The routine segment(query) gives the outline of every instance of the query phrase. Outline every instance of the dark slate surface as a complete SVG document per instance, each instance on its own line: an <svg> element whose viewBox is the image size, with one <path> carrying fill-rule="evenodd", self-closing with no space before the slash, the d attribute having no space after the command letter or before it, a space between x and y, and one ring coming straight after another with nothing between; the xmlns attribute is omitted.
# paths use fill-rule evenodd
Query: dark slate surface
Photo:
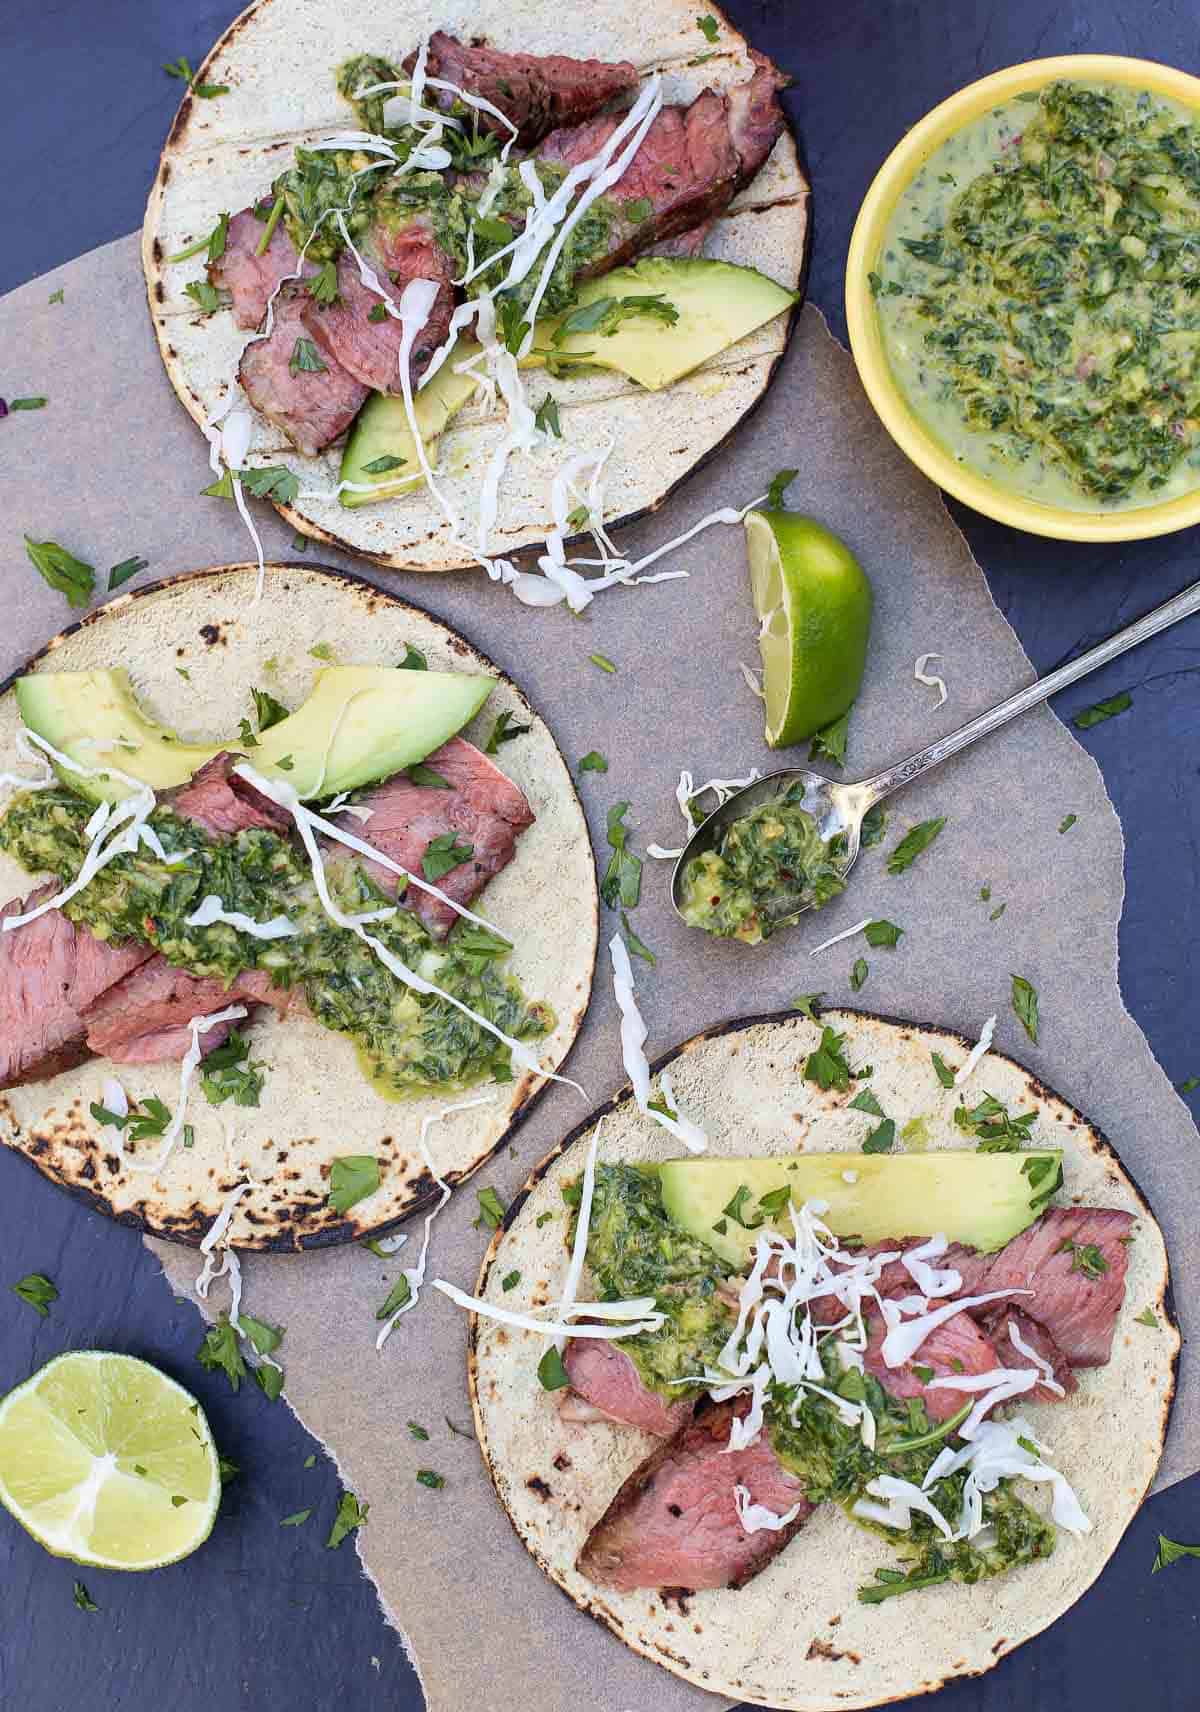
<svg viewBox="0 0 1200 1712"><path fill-rule="evenodd" d="M99 1614L82 1615L72 1605L73 1567L48 1556L0 1518L0 1706L31 1712L169 1706L178 1712L242 1705L269 1712L327 1706L419 1708L417 1682L348 1545L335 1555L322 1547L338 1494L335 1470L289 1414L252 1389L236 1396L194 1364L195 1312L171 1301L135 1235L91 1217L6 1153L0 1160L0 1286L38 1269L58 1280L63 1296L45 1322L14 1298L0 1305L0 1391L68 1346L120 1347L154 1360L200 1395L224 1452L242 1464L210 1543L186 1564L146 1577L86 1573ZM789 101L803 133L818 202L811 293L842 338L841 278L853 215L874 171L903 129L964 82L1018 60L1081 49L1143 55L1198 70L1195 8L1186 0L1060 6L1056 0L848 0L742 4L727 7L756 42L796 75ZM6 0L0 71L0 291L140 225L144 194L181 89L159 67L184 52L196 63L237 8L188 0ZM1193 1023L1200 980L1189 953L1200 921L1198 870L1196 625L1154 643L1067 696L1067 711L1124 687L1134 690L1134 711L1082 736L1101 766L1130 840L1121 942L1123 993L1171 1076L1200 1073ZM1200 1477L1150 1502L1092 1592L1074 1611L980 1682L955 1685L937 1703L948 1712L1119 1712L1151 1700L1159 1712L1194 1712L1200 1562L1185 1561L1151 1578L1156 1532L1200 1540ZM1043 670L1183 587L1195 573L1197 533L1110 549L1073 547L1018 535L955 508L996 599ZM279 1518L312 1503L318 1507L307 1527L279 1531Z"/></svg>

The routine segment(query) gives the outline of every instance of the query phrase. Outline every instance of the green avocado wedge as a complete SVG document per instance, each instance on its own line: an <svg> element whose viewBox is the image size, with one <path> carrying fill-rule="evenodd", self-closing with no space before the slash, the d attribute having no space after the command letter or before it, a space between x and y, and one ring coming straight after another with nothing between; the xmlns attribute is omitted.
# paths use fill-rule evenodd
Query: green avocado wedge
<svg viewBox="0 0 1200 1712"><path fill-rule="evenodd" d="M810 1199L828 1203L822 1218L837 1237L859 1236L864 1242L937 1234L985 1252L997 1250L1037 1219L1062 1178L1062 1150L1042 1149L1007 1153L950 1149L918 1154L866 1154L845 1152L749 1158L681 1158L658 1165L665 1207L671 1218L740 1269L753 1253L758 1227L788 1226L788 1199L798 1207Z"/></svg>
<svg viewBox="0 0 1200 1712"><path fill-rule="evenodd" d="M799 297L754 269L710 259L649 258L582 284L570 315L537 322L531 351L519 361L523 370L574 364L620 372L648 391L661 390L792 307ZM340 504L351 510L405 494L423 483L420 460L403 397L374 393L363 406L346 442L339 479L369 492L342 490ZM414 394L414 417L431 467L436 465L438 441L448 424L476 390L472 376L456 371L482 351L473 341L461 341L431 380ZM658 314L618 313L622 301L639 297L658 298L677 313L673 323ZM577 317L587 322L590 310L598 321L607 311L613 330L564 331L564 324Z"/></svg>
<svg viewBox="0 0 1200 1712"><path fill-rule="evenodd" d="M431 754L472 719L487 699L495 680L489 676L368 666L330 666L319 671L313 690L301 707L248 743L243 735L210 745L182 741L174 731L157 723L141 705L125 670L116 668L67 673L38 673L18 679L14 692L25 726L64 755L91 769L110 764L159 792L185 783L197 769L223 750L239 751L264 776L288 782L303 799L325 797L385 778ZM55 762L62 781L89 799L115 801L129 795L129 785L111 775L82 776Z"/></svg>

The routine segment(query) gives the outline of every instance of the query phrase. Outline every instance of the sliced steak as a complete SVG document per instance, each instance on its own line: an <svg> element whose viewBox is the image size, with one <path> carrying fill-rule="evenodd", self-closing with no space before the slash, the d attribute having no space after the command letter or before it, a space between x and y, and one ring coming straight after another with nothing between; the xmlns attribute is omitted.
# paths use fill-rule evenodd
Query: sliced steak
<svg viewBox="0 0 1200 1712"><path fill-rule="evenodd" d="M660 1437L671 1438L693 1411L693 1400L682 1397L674 1403L645 1386L631 1357L614 1344L592 1338L572 1338L565 1346L562 1359L572 1387L560 1411L564 1419L606 1419L621 1424L626 1424ZM572 1399L582 1399L592 1413L581 1415L572 1413Z"/></svg>
<svg viewBox="0 0 1200 1712"><path fill-rule="evenodd" d="M979 1322L995 1350L1000 1364L1010 1368L1027 1368L1035 1364L1012 1340L1008 1331L1011 1325L1025 1344L1050 1365L1055 1380L1068 1396L1078 1389L1078 1383L1068 1361L1046 1329L1037 1321L1015 1307L999 1303ZM1025 1394L1021 1401L1057 1402L1063 1400L1057 1392L1041 1382L1030 1392Z"/></svg>
<svg viewBox="0 0 1200 1712"><path fill-rule="evenodd" d="M261 829L287 834L291 828L291 818L286 811L234 773L241 759L239 755L224 750L199 769L187 784L160 795L160 803L178 815L195 823L216 838L231 837L244 830Z"/></svg>
<svg viewBox="0 0 1200 1712"><path fill-rule="evenodd" d="M371 313L378 310L382 299L361 280L357 262L348 250L341 251L337 263L337 298L331 305L320 304L307 293L300 312L305 330L318 343L325 358L368 389L396 394L401 391L397 362L403 335L400 319L390 315L371 321ZM439 290L429 317L414 341L409 368L414 381L447 335L454 306L454 262L437 241L429 213L419 212L400 225L378 220L358 247L385 287L391 281L393 300L398 301L406 285L417 278L437 282ZM301 374L300 381L320 378Z"/></svg>
<svg viewBox="0 0 1200 1712"><path fill-rule="evenodd" d="M400 774L360 799L373 813L366 823L342 815L337 823L371 844L412 873L422 875L421 859L432 839L451 833L459 845L471 845L472 856L437 879L437 886L461 904L468 905L513 858L517 838L536 818L522 793L490 759L466 740L456 737L428 756L424 764L445 779L450 789L415 784ZM444 937L457 920L456 912L436 898L411 886L405 902L437 937ZM399 878L373 863L367 867L379 885L394 895Z"/></svg>
<svg viewBox="0 0 1200 1712"><path fill-rule="evenodd" d="M277 222L266 251L260 256L256 251L266 227L251 207L232 216L227 229L224 254L214 262L208 263L208 277L214 287L228 291L232 298L231 310L237 326L244 329L256 329L263 320L270 297L282 280L298 271L309 276L317 271L316 265L306 259L302 266L282 219Z"/></svg>
<svg viewBox="0 0 1200 1712"><path fill-rule="evenodd" d="M966 1403L976 1401L979 1394L947 1388L928 1389L926 1380L915 1369L932 1370L932 1376L939 1378L990 1372L1001 1365L996 1350L969 1314L963 1311L933 1330L925 1339L911 1361L894 1368L885 1365L881 1348L888 1329L879 1313L871 1317L864 1360L866 1369L892 1397L904 1400L919 1397L932 1421L947 1420Z"/></svg>
<svg viewBox="0 0 1200 1712"><path fill-rule="evenodd" d="M636 67L629 62L609 63L592 59L581 60L559 55L538 56L522 53L507 53L479 44L466 44L439 30L430 37L426 71L492 103L518 127L518 141L527 148L557 126L575 125L591 117L616 97L636 89L639 80ZM487 112L478 113L479 128L509 138L508 128ZM435 101L443 111L451 112L456 98L452 91L430 90L427 105ZM415 53L404 62L410 74L415 64Z"/></svg>
<svg viewBox="0 0 1200 1712"><path fill-rule="evenodd" d="M267 972L253 970L242 973L228 987L222 980L194 977L168 964L164 958L158 955L101 995L84 1013L89 1050L119 1063L136 1064L183 1058L191 1043L190 1022L194 1018L212 1014L235 1004L271 1004L281 1016L287 1011L290 990L274 987ZM234 1023L221 1024L199 1036L200 1051L206 1056L226 1039Z"/></svg>
<svg viewBox="0 0 1200 1712"><path fill-rule="evenodd" d="M765 1435L747 1450L728 1452L729 1433L738 1405L726 1402L696 1416L660 1447L628 1478L589 1535L576 1563L579 1571L596 1584L627 1592L638 1588L683 1587L694 1590L743 1586L768 1564L797 1533L813 1509L804 1498L804 1483L781 1466ZM801 1513L781 1531L745 1532L736 1508L735 1488L740 1485L748 1489L752 1501L781 1515L801 1502Z"/></svg>
<svg viewBox="0 0 1200 1712"><path fill-rule="evenodd" d="M776 92L785 81L765 59L755 54L756 70L751 80L722 94L706 88L689 106L665 106L657 113L628 169L605 194L609 202L651 211L638 221L622 211L612 222L607 250L580 270L580 277L593 277L623 264L652 247L689 232L723 212L737 192L752 180L767 158L785 123ZM596 156L621 121L610 115L578 127L551 132L537 151L537 159L572 167Z"/></svg>
<svg viewBox="0 0 1200 1712"><path fill-rule="evenodd" d="M1032 1290L1033 1294L1013 1297L1013 1304L1043 1325L1071 1367L1101 1366L1109 1361L1116 1319L1123 1302L1128 1256L1125 1243L1134 1222L1133 1215L1117 1209L1051 1208L994 1256L978 1284L979 1293L1006 1288Z"/></svg>
<svg viewBox="0 0 1200 1712"><path fill-rule="evenodd" d="M326 355L321 356L327 367L316 372L293 368L297 339L313 339L303 315L315 302L306 290L297 284L284 286L275 302L273 328L269 337L250 342L243 350L237 374L244 392L254 408L276 425L304 456L314 456L346 432L367 397L368 387Z"/></svg>
<svg viewBox="0 0 1200 1712"><path fill-rule="evenodd" d="M105 992L154 955L150 947L142 945L112 946L72 923L60 910L53 910L22 927L0 934L0 1089L46 1079L83 1062L90 1055L82 1013ZM62 889L56 881L39 887L24 900L14 900L0 911L0 917L24 914Z"/></svg>

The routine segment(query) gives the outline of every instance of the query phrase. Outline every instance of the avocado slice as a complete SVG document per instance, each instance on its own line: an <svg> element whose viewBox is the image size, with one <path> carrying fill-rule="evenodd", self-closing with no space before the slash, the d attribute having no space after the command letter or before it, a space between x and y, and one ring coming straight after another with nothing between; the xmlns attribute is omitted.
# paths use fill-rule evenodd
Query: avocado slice
<svg viewBox="0 0 1200 1712"><path fill-rule="evenodd" d="M954 1149L907 1155L838 1153L726 1159L705 1157L670 1160L658 1166L665 1209L674 1220L740 1269L753 1253L758 1219L770 1226L789 1229L787 1209L763 1217L760 1198L786 1187L797 1207L812 1199L829 1203L823 1219L837 1236L858 1235L865 1242L938 1233L984 1252L999 1249L1038 1217L1051 1193L1062 1181L1061 1150L1042 1149L1000 1154ZM739 1216L756 1227L750 1230L727 1211L744 1185L750 1190L739 1205Z"/></svg>
<svg viewBox="0 0 1200 1712"><path fill-rule="evenodd" d="M289 782L302 798L332 795L388 776L423 759L461 729L480 710L496 680L489 676L368 666L333 666L322 669L307 700L284 720L260 734L257 746L248 748L239 736L214 744L187 743L152 719L139 703L126 670L118 668L62 673L38 673L18 679L14 690L25 725L64 754L88 766L111 765L161 791L185 783L197 769L223 750L241 751L262 774ZM91 800L119 800L129 788L112 777L85 778L58 766L63 782Z"/></svg>
<svg viewBox="0 0 1200 1712"><path fill-rule="evenodd" d="M339 479L372 488L368 494L343 490L339 497L341 505L350 510L402 495L423 484L424 477L403 398L374 392L361 409L345 445ZM470 376L455 372L456 366L479 353L481 346L462 340L428 384L413 394L414 414L431 467L436 465L438 440L446 425L477 389ZM380 471L367 470L366 466L385 458L402 459L401 467Z"/></svg>
<svg viewBox="0 0 1200 1712"><path fill-rule="evenodd" d="M613 333L570 333L558 347L552 343L561 318L537 322L531 352L519 362L522 369L542 368L555 358L578 357L589 365L622 373L650 391L662 389L792 306L799 297L754 269L710 259L647 258L580 286L575 311L606 299L660 294L678 310L678 320L670 324L657 317L635 316L622 320ZM350 510L407 493L422 483L423 476L403 398L374 393L362 408L345 445L340 480L371 487L368 493L342 491L339 503ZM436 464L438 438L475 389L474 381L454 368L480 352L478 344L464 340L431 381L414 395L414 412L430 465ZM370 472L366 466L386 456L404 460L400 469Z"/></svg>

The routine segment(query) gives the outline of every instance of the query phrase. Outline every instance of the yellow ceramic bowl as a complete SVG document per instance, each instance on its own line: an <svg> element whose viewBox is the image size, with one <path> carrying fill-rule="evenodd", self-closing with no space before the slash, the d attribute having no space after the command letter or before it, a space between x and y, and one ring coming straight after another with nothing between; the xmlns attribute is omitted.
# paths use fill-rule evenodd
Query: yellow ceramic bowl
<svg viewBox="0 0 1200 1712"><path fill-rule="evenodd" d="M907 456L942 488L986 516L1040 536L1089 542L1118 541L1161 535L1200 523L1200 491L1140 508L1105 512L1076 510L1039 503L1002 488L959 461L914 414L896 383L884 348L867 274L876 269L882 242L899 197L930 156L955 133L1002 102L1058 79L1126 85L1176 100L1200 114L1200 79L1154 62L1109 55L1069 55L1028 62L1004 70L969 85L939 105L905 135L881 167L860 209L850 244L846 278L846 311L852 350L864 389L885 427Z"/></svg>

